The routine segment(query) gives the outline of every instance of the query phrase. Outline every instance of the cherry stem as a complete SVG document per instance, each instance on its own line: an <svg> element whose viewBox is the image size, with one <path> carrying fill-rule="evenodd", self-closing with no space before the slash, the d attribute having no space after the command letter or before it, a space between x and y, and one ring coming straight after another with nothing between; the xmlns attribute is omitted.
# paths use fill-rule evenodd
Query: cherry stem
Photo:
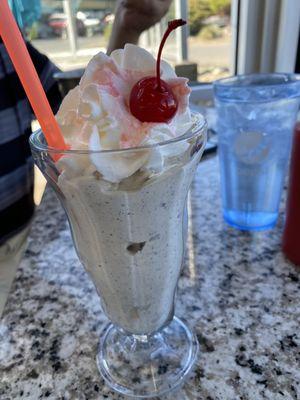
<svg viewBox="0 0 300 400"><path fill-rule="evenodd" d="M182 19L176 19L168 22L168 27L164 35L160 44L157 58L156 67L156 73L157 77L158 89L161 90L161 85L160 68L161 56L164 45L170 33L177 28L186 24L186 21Z"/></svg>

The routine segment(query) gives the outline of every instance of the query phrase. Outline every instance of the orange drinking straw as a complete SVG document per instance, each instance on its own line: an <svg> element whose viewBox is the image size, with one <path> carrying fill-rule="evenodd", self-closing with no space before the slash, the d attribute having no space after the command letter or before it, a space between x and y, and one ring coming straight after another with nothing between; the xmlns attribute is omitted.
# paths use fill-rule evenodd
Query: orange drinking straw
<svg viewBox="0 0 300 400"><path fill-rule="evenodd" d="M54 116L38 76L29 54L26 46L16 22L6 0L0 0L0 35L9 54L13 64L22 84L35 114L39 122L46 139L49 146L61 149L66 149L66 145L57 122Z"/></svg>

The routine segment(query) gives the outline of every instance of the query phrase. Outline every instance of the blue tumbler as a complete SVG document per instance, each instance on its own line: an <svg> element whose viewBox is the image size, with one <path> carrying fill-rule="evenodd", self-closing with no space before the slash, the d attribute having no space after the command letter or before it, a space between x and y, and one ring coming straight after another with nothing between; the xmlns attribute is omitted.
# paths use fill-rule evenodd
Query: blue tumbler
<svg viewBox="0 0 300 400"><path fill-rule="evenodd" d="M217 129L219 144L219 157L221 177L221 188L224 220L232 226L244 230L259 230L271 228L276 224L283 185L290 153L292 134L299 108L300 88L300 75L279 73L272 74L256 74L235 76L214 82L214 92L217 111Z"/></svg>

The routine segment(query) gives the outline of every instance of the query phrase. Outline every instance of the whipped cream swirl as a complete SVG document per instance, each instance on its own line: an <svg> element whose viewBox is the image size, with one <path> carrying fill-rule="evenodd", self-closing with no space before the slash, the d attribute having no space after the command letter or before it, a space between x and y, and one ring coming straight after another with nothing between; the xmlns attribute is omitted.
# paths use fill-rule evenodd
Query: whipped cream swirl
<svg viewBox="0 0 300 400"><path fill-rule="evenodd" d="M131 113L129 107L129 99L132 87L142 78L148 76L155 76L156 61L150 53L140 47L130 44L126 44L124 49L115 50L110 57L101 52L92 58L87 67L79 85L68 93L64 99L56 117L66 142L73 150L91 150L90 157L92 163L105 180L116 183L130 176L140 169L148 169L157 172L162 169L166 150L158 147L143 151L117 153L96 153L101 150L113 150L131 148L163 142L182 135L192 126L192 120L188 104L190 91L185 78L177 77L172 67L165 61L161 61L161 76L171 87L178 101L178 110L173 119L168 123L148 123L137 120ZM59 162L63 165L68 161L63 159ZM174 151L179 151L178 147L174 146Z"/></svg>

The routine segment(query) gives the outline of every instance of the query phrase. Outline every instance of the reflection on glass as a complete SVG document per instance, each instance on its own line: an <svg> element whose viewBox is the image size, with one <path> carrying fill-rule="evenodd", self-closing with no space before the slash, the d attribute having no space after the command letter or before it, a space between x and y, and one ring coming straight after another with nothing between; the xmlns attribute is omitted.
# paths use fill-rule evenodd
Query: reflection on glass
<svg viewBox="0 0 300 400"><path fill-rule="evenodd" d="M192 210L191 197L191 193L189 192L187 200L188 216L188 236L187 240L188 260L188 267L190 275L191 280L195 281L196 279L196 275L195 254L195 249L193 235L193 219Z"/></svg>

